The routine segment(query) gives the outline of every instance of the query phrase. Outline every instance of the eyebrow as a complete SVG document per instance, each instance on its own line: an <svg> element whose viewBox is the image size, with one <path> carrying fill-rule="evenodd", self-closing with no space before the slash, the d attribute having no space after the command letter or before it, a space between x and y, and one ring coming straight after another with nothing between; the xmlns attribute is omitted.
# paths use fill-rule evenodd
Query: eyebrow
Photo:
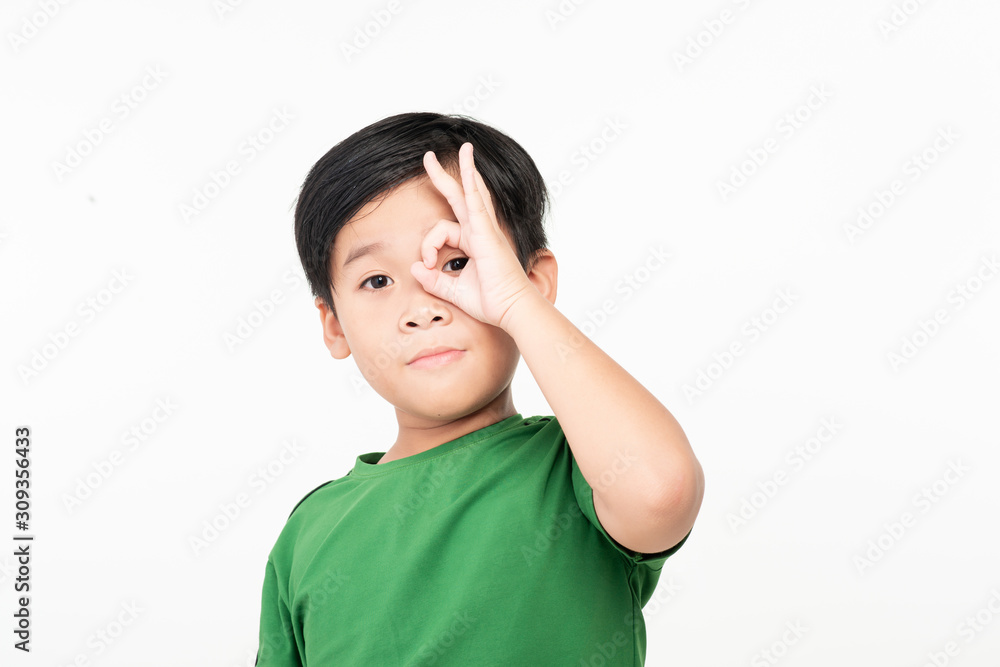
<svg viewBox="0 0 1000 667"><path fill-rule="evenodd" d="M384 249L384 244L379 241L368 244L364 244L354 247L349 253L342 267L346 271L347 266L357 259L370 254L381 253Z"/></svg>

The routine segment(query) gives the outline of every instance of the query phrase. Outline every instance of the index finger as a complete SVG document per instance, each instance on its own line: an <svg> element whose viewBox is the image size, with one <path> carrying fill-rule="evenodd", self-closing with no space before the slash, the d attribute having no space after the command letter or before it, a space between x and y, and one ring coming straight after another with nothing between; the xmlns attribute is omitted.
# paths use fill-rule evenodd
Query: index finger
<svg viewBox="0 0 1000 667"><path fill-rule="evenodd" d="M423 163L431 181L446 199L454 211L459 222L464 223L468 221L468 212L462 187L439 163L433 150L424 154Z"/></svg>

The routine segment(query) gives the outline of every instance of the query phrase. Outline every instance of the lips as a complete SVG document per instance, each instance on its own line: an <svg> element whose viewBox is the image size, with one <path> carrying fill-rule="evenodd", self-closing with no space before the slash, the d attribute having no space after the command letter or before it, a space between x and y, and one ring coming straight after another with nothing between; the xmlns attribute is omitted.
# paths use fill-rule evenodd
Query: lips
<svg viewBox="0 0 1000 667"><path fill-rule="evenodd" d="M436 347L426 348L418 352L407 364L411 364L416 361L423 358L451 351L462 351L448 346L438 346Z"/></svg>

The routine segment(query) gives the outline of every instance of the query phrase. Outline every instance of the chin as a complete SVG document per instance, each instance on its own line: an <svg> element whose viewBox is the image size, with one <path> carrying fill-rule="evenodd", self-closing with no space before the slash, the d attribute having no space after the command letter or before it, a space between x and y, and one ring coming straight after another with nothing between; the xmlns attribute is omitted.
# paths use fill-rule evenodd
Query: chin
<svg viewBox="0 0 1000 667"><path fill-rule="evenodd" d="M418 419L433 421L449 422L458 420L463 418L474 412L474 408L458 408L453 405L449 406L440 406L440 409L435 410L433 406L421 405L407 409L397 407L398 410Z"/></svg>
<svg viewBox="0 0 1000 667"><path fill-rule="evenodd" d="M469 393L467 385L459 387L450 386L439 391L431 391L422 393L416 400L406 400L394 403L396 409L412 416L437 421L450 421L460 419L476 412L490 403L490 397L495 395L486 391L474 393ZM461 402L456 402L457 397ZM421 386L416 388L425 389Z"/></svg>

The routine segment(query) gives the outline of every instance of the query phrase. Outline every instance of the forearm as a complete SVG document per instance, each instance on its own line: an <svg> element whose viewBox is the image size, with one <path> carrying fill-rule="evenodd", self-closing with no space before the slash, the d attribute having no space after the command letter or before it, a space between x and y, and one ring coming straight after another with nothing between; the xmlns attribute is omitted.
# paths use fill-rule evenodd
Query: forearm
<svg viewBox="0 0 1000 667"><path fill-rule="evenodd" d="M669 530L686 523L680 538L689 529L700 506L703 489L703 473L685 434L674 417L649 391L587 337L536 290L514 304L504 330L515 340L522 356L563 429L578 466L597 496L618 516L660 517L650 529Z"/></svg>

